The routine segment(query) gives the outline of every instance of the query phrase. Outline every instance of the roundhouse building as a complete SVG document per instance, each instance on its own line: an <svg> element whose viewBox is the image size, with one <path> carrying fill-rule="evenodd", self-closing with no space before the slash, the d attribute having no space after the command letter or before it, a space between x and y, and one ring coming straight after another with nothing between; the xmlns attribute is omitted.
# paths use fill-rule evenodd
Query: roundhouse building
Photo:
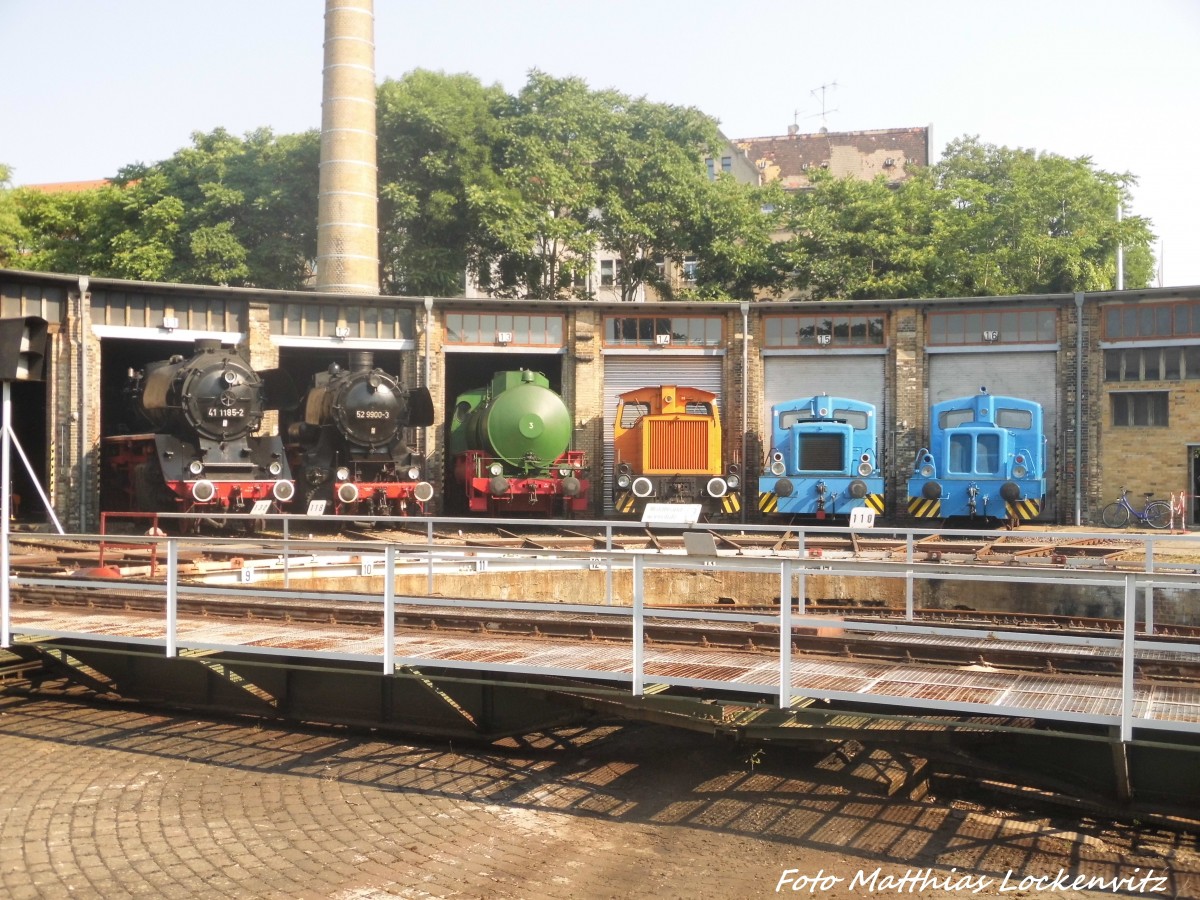
<svg viewBox="0 0 1200 900"><path fill-rule="evenodd" d="M100 524L100 439L127 426L121 395L129 370L187 351L198 337L239 345L257 369L284 368L302 392L315 374L361 350L373 351L375 364L433 393L436 424L413 432L412 441L430 457L436 512L453 511L454 482L445 458L446 426L457 393L488 382L495 371L524 368L543 372L575 418L574 445L588 457L594 515L612 514L612 429L618 395L633 388L662 384L687 385L716 393L722 418L725 459L741 461L750 495L768 448L770 406L783 400L826 393L869 401L878 407L889 518L904 522L905 483L917 452L928 439L929 405L980 390L1041 402L1048 424L1049 487L1043 521L1090 525L1121 489L1185 497L1187 524L1200 521L1200 287L1010 297L836 302L646 303L415 298L145 283L0 269L0 317L40 316L50 323L45 383L15 383L12 388L14 433L65 526L90 531ZM14 452L12 477L22 519L45 518L33 486ZM288 412L268 415L263 429L279 429ZM753 498L747 495L745 516L757 516Z"/></svg>

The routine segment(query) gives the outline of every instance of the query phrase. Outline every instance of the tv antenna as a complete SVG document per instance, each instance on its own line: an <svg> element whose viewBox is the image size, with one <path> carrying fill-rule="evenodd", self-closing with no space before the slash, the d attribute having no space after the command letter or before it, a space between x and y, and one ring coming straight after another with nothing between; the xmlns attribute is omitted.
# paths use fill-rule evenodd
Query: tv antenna
<svg viewBox="0 0 1200 900"><path fill-rule="evenodd" d="M822 128L827 128L827 115L840 111L836 108L831 110L827 106L827 94L838 87L837 81L824 84L810 91L810 95L815 99L819 100L821 108L821 112L810 116L807 118L814 118L819 116L821 119ZM820 94L818 98L818 91Z"/></svg>

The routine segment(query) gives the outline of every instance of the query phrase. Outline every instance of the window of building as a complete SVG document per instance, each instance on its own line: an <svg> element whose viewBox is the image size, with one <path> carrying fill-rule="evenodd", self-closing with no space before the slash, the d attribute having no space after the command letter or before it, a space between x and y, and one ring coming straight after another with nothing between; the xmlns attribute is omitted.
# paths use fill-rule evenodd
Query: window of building
<svg viewBox="0 0 1200 900"><path fill-rule="evenodd" d="M1164 303L1116 304L1104 307L1102 318L1102 339L1114 341L1133 340L1159 340L1182 337L1200 337L1200 299Z"/></svg>
<svg viewBox="0 0 1200 900"><path fill-rule="evenodd" d="M508 345L562 347L565 321L561 315L468 313L447 313L446 319L445 343L457 345L495 345L499 339L498 335L508 335Z"/></svg>
<svg viewBox="0 0 1200 900"><path fill-rule="evenodd" d="M617 259L607 259L600 262L600 280L601 286L610 287L614 286L620 280L621 264L621 260Z"/></svg>
<svg viewBox="0 0 1200 900"><path fill-rule="evenodd" d="M884 317L880 315L861 315L842 314L838 315L810 315L764 316L764 346L768 348L812 348L829 346L840 347L881 347L885 345Z"/></svg>
<svg viewBox="0 0 1200 900"><path fill-rule="evenodd" d="M1113 426L1118 427L1169 427L1169 393L1163 390L1153 392L1118 392L1110 394Z"/></svg>
<svg viewBox="0 0 1200 900"><path fill-rule="evenodd" d="M666 317L638 316L613 316L605 319L605 344L610 347L653 346L661 345L665 336L665 343L673 347L714 347L723 345L723 322L721 318L712 316L688 316Z"/></svg>
<svg viewBox="0 0 1200 900"><path fill-rule="evenodd" d="M711 158L707 158L705 161L707 173L709 180L715 180L715 161Z"/></svg>
<svg viewBox="0 0 1200 900"><path fill-rule="evenodd" d="M731 173L732 169L732 158L728 156L721 157L721 168L723 173Z"/></svg>
<svg viewBox="0 0 1200 900"><path fill-rule="evenodd" d="M693 283L697 280L697 276L699 263L697 258L693 257L688 257L684 259L682 267L682 275L684 282Z"/></svg>
<svg viewBox="0 0 1200 900"><path fill-rule="evenodd" d="M961 311L930 313L927 320L927 342L929 346L956 345L1051 343L1056 340L1056 315L1054 309L999 309L984 311Z"/></svg>
<svg viewBox="0 0 1200 900"><path fill-rule="evenodd" d="M1104 350L1105 382L1174 381L1189 379L1200 379L1200 344L1171 346L1111 349Z"/></svg>

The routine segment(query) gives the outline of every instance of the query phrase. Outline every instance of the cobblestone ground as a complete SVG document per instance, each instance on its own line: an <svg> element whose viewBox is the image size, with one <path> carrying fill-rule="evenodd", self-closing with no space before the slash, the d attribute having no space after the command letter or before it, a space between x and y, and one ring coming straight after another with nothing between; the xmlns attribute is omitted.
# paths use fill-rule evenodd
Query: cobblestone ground
<svg viewBox="0 0 1200 900"><path fill-rule="evenodd" d="M971 896L970 888L989 882L976 896L1051 896L1021 879L1055 877L1061 869L1088 877L1152 879L1121 894L1200 897L1200 857L1194 837L1147 827L1117 827L1090 820L1068 822L935 800L891 798L859 769L839 772L818 757L773 748L758 754L703 737L641 726L573 730L527 744L483 748L405 743L336 730L295 729L228 720L199 720L125 707L0 694L0 893L7 897L249 897L365 899L379 897L567 898L596 897L726 898L774 895L785 870L795 870L781 894L823 896ZM1112 896L1112 890L1056 890L1053 897Z"/></svg>

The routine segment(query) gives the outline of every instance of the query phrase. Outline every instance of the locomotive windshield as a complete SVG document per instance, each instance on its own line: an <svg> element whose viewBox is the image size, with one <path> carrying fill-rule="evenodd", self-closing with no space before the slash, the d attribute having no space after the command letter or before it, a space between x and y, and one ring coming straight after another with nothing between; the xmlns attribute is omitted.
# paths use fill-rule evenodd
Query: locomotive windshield
<svg viewBox="0 0 1200 900"><path fill-rule="evenodd" d="M1000 474L1001 459L1000 446L1000 434L995 432L971 433L953 434L949 436L947 468L951 474Z"/></svg>

